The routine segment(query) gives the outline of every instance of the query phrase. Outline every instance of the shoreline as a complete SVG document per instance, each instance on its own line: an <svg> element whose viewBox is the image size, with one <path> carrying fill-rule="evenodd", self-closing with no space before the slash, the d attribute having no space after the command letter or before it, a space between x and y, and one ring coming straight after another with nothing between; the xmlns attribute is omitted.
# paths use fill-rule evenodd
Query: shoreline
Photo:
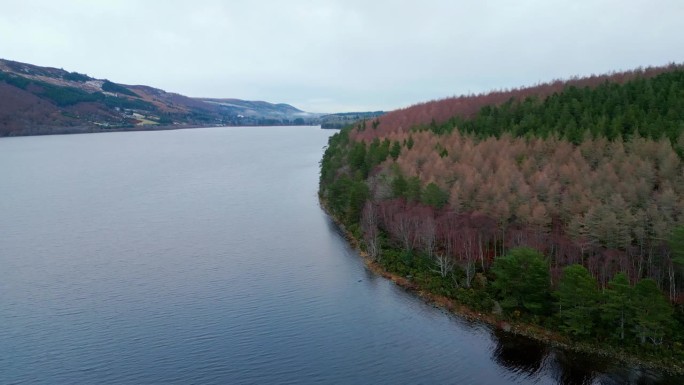
<svg viewBox="0 0 684 385"><path fill-rule="evenodd" d="M578 353L587 353L603 357L614 359L620 363L628 364L637 367L659 370L670 375L684 375L684 363L667 362L655 362L651 359L645 359L626 352L598 347L594 344L572 342L568 337L534 324L520 323L498 316L492 313L487 314L476 311L450 298L430 292L407 278L388 271L361 249L359 240L328 210L324 202L319 197L319 205L328 216L335 224L347 241L355 250L364 263L367 269L375 274L387 279L415 295L427 303L447 311L451 314L472 321L481 322L499 330L546 344L552 347Z"/></svg>
<svg viewBox="0 0 684 385"><path fill-rule="evenodd" d="M38 128L34 128L35 132L6 135L0 135L0 138L28 137L35 136L61 135L90 134L120 132L145 132L179 130L201 128L226 127L297 127L306 126L315 127L319 125L247 125L243 126L235 125L213 125L191 124L180 124L178 125L152 125L125 127L105 128L100 128L96 126L51 127Z"/></svg>

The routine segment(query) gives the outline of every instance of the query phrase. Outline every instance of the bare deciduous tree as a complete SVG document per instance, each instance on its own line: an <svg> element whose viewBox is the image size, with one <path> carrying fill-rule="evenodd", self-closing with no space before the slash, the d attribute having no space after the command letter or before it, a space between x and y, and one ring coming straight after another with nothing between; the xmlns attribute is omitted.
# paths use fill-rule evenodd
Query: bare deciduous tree
<svg viewBox="0 0 684 385"><path fill-rule="evenodd" d="M365 245L369 256L374 260L379 259L380 255L379 232L378 226L379 222L377 208L374 203L370 201L366 201L362 213L362 217L361 221Z"/></svg>

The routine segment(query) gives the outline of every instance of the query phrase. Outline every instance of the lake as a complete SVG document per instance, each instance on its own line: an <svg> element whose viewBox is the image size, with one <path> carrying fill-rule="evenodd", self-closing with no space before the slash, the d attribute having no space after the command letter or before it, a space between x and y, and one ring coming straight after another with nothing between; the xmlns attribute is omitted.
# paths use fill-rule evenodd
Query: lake
<svg viewBox="0 0 684 385"><path fill-rule="evenodd" d="M186 383L219 384L523 384L681 384L683 379L627 368L599 358L571 354L464 320L429 305L394 284L369 272L317 203L318 163L331 131L312 127L240 127L13 138L0 138L0 384L106 383L111 384Z"/></svg>

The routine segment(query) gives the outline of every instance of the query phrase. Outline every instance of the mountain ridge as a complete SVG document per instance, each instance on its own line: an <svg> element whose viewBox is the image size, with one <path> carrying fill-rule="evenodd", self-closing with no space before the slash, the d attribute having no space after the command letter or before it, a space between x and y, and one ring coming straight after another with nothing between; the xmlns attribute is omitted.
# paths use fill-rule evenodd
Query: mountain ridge
<svg viewBox="0 0 684 385"><path fill-rule="evenodd" d="M305 112L289 104L245 100L234 98L195 98L145 85L128 85L113 82L107 79L98 79L85 74L4 59L0 59L0 119L0 136L13 136L110 131L164 129L213 125L240 126L271 125L318 125L323 114Z"/></svg>

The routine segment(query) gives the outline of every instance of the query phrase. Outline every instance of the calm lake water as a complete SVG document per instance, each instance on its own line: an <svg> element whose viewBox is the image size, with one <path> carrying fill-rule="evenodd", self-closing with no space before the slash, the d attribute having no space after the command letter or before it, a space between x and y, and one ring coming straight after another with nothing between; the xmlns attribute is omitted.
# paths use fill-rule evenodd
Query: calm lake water
<svg viewBox="0 0 684 385"><path fill-rule="evenodd" d="M370 273L317 204L318 162L331 131L312 127L281 127L273 128L225 128L14 138L0 139L0 384L68 383L145 384L149 383L256 384L318 383L327 384L682 384L681 380L623 368L593 357L570 355L463 320L428 305L388 281Z"/></svg>

